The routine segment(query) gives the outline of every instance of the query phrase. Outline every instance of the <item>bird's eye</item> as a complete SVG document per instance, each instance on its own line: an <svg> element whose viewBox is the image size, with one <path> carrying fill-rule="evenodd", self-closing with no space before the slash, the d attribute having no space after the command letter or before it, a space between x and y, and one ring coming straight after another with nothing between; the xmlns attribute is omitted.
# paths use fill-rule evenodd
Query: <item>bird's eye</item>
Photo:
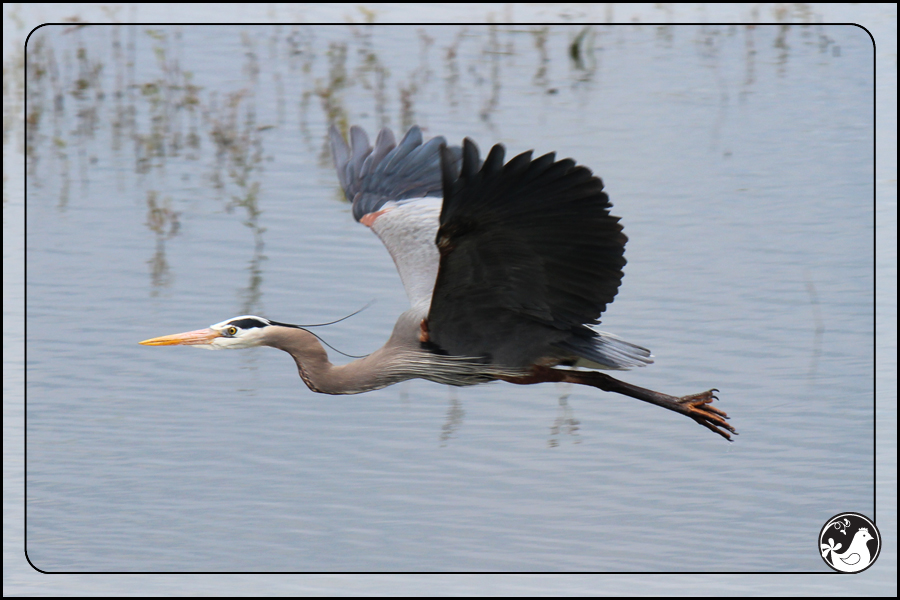
<svg viewBox="0 0 900 600"><path fill-rule="evenodd" d="M236 335L237 331L238 331L236 327L232 326L230 326L226 328L226 332L229 336L233 336Z"/></svg>

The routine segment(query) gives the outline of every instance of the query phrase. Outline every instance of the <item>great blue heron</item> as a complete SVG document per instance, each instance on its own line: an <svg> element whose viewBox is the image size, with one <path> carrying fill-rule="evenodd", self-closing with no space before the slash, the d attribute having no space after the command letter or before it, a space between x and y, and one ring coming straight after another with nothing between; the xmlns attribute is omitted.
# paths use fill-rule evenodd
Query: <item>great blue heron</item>
<svg viewBox="0 0 900 600"><path fill-rule="evenodd" d="M351 203L354 217L377 233L393 257L412 307L400 316L386 345L367 356L341 366L332 365L318 337L303 328L250 315L236 317L199 330L142 341L144 345L188 345L213 349L269 346L286 351L295 359L301 378L312 391L330 394L362 393L416 377L460 387L499 379L510 383L571 382L626 395L681 413L727 439L736 431L726 422L727 414L711 405L716 389L679 398L631 385L589 368L624 369L652 363L650 351L591 328L616 295L623 275L625 236L598 177L570 159L556 161L554 152L535 159L527 151L504 164L504 146L495 144L482 164L476 145L467 137L461 147L449 147L441 136L424 143L419 127L411 127L398 146L390 129L380 131L373 149L362 128L350 128L350 146L334 126L329 133L340 184Z"/></svg>

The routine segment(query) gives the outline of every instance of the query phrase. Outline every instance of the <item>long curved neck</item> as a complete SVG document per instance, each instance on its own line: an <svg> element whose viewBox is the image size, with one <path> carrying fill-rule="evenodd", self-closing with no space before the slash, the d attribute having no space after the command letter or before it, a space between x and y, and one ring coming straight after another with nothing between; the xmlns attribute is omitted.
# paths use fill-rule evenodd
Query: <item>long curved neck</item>
<svg viewBox="0 0 900 600"><path fill-rule="evenodd" d="M277 326L270 326L266 334L265 344L289 353L295 360L301 378L312 391L329 394L354 394L381 388L409 378L389 368L393 352L386 346L367 356L342 366L333 365L321 343L313 334L303 329Z"/></svg>

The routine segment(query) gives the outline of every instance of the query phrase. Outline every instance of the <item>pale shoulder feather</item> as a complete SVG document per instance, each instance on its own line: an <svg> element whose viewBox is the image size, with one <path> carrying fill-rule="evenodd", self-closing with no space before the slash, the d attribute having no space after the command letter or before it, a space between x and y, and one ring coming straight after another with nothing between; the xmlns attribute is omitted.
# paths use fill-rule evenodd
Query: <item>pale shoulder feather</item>
<svg viewBox="0 0 900 600"><path fill-rule="evenodd" d="M391 204L372 224L372 229L379 237L391 255L398 271L412 307L429 307L437 274L440 256L435 241L438 228L442 202L441 198L427 197Z"/></svg>

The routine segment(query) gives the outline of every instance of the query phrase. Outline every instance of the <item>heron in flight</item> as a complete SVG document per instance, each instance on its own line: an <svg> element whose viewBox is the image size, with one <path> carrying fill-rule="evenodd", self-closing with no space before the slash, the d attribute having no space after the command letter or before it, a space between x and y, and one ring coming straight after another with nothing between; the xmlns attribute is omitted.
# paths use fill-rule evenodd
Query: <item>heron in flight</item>
<svg viewBox="0 0 900 600"><path fill-rule="evenodd" d="M556 160L554 152L535 158L527 151L506 162L504 146L496 144L482 162L476 144L466 137L461 147L448 145L442 136L424 142L420 127L412 127L398 145L390 129L381 129L373 148L361 127L350 127L350 145L333 125L329 134L338 177L355 219L372 229L384 243L396 265L412 307L399 316L387 344L366 356L342 366L332 364L317 336L299 326L250 315L232 318L200 330L150 339L139 343L152 346L185 345L214 349L270 346L291 354L303 380L313 392L354 395L417 377L459 387L497 380L518 384L567 381L622 394L683 414L728 440L736 430L726 422L727 414L711 405L717 389L678 398L623 382L595 369L623 370L652 363L649 350L591 328L616 295L623 276L625 236L599 178L570 159Z"/></svg>

